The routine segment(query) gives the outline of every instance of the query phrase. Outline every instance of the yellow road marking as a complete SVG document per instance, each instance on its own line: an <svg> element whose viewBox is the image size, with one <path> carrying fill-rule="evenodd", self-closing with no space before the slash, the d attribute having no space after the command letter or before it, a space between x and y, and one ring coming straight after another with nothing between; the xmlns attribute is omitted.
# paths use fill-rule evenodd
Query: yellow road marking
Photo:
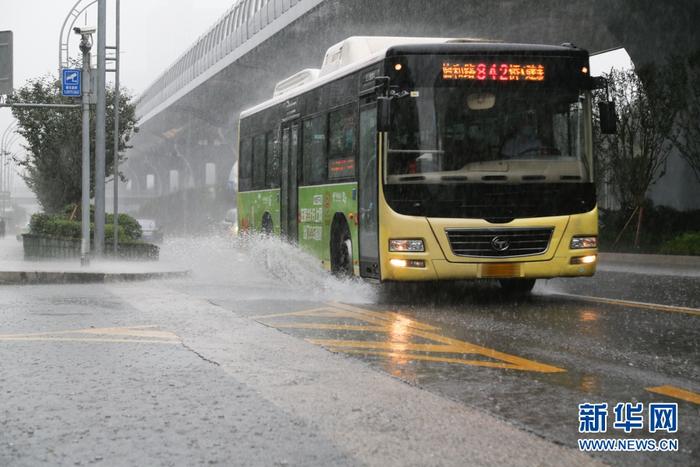
<svg viewBox="0 0 700 467"><path fill-rule="evenodd" d="M93 331L113 329L118 329L125 330L123 329L134 330L139 331L143 329L147 329L158 328L154 325L145 325L143 326L136 326L125 328L90 328L70 330L57 331L53 331L33 333L16 334L6 335L0 335L0 338L6 337L19 336L34 336L57 335L70 334L81 333L85 333L89 331Z"/></svg>
<svg viewBox="0 0 700 467"><path fill-rule="evenodd" d="M151 325L147 326L92 328L35 333L0 335L0 342L19 342L41 341L48 342L92 342L115 343L161 343L170 344L179 342L179 337L175 334L170 332L157 330L157 326ZM116 337L83 337L85 336L118 336Z"/></svg>
<svg viewBox="0 0 700 467"><path fill-rule="evenodd" d="M454 359L455 362L481 366L491 366L535 372L548 373L564 372L566 370L519 357L465 342L454 340L460 344L444 345L403 343L387 342L361 341L334 340L330 339L307 339L309 342L339 351L347 348L352 349L350 353L362 353L359 349L370 349L370 353L376 349L385 349L387 354L399 354L403 357L410 359L426 360L420 355L403 353L407 351L416 351L434 353L473 354L479 355L494 359L501 362L491 362L475 360ZM435 357L445 361L445 357ZM498 363L498 366L492 364Z"/></svg>
<svg viewBox="0 0 700 467"><path fill-rule="evenodd" d="M464 345L421 344L411 343L381 342L358 340L309 339L307 340L312 343L328 347L345 347L365 349L383 349L397 351L410 351L440 353L458 353L467 354L480 353L481 350L491 350L471 344L465 342Z"/></svg>
<svg viewBox="0 0 700 467"><path fill-rule="evenodd" d="M257 317L260 321L273 318L289 317L322 318L348 318L369 324L362 325L307 322L285 323L265 323L274 328L352 331L389 334L390 341L381 342L357 340L306 339L310 342L340 352L378 354L400 359L435 361L546 373L564 372L564 369L519 357L492 349L445 336L436 332L440 328L424 323L418 322L396 312L378 312L340 303L333 303L327 307L288 313L281 313ZM464 354L480 355L497 361L471 360L441 356L431 356L405 352L419 352L441 354ZM407 342L410 337L419 337L434 343L419 343Z"/></svg>
<svg viewBox="0 0 700 467"><path fill-rule="evenodd" d="M555 293L554 296L559 296L573 298L585 301L636 308L645 309L649 309L658 311L680 313L696 316L700 316L700 309L695 308L667 305L649 303L607 298L561 293Z"/></svg>
<svg viewBox="0 0 700 467"><path fill-rule="evenodd" d="M54 337L40 337L0 337L0 342L61 342L110 343L131 343L164 344L177 344L180 343L175 341L139 339L120 339L98 338L72 338L68 337L64 338Z"/></svg>
<svg viewBox="0 0 700 467"><path fill-rule="evenodd" d="M330 303L334 307L353 312L391 324L398 319L406 321L406 325L413 328L427 330L439 330L439 328L425 323L414 321L396 312L389 311L379 312L368 310L354 306L335 302Z"/></svg>
<svg viewBox="0 0 700 467"><path fill-rule="evenodd" d="M322 307L310 309L294 312L280 313L265 315L254 316L250 319L257 320L261 320L280 317L297 316L331 317L335 317L336 315L329 311L328 307Z"/></svg>
<svg viewBox="0 0 700 467"><path fill-rule="evenodd" d="M309 323L288 324L278 323L269 323L268 326L280 329L300 329L323 330L359 331L362 332L388 332L388 326L375 326L353 325L341 324Z"/></svg>
<svg viewBox="0 0 700 467"><path fill-rule="evenodd" d="M700 404L700 394L687 390L673 386L667 385L662 386L645 388L650 392L668 396L674 398L697 404Z"/></svg>
<svg viewBox="0 0 700 467"><path fill-rule="evenodd" d="M152 330L142 330L138 328L89 328L91 329L82 330L81 333L103 335L120 335L136 337L177 340L178 338L175 334L166 331Z"/></svg>
<svg viewBox="0 0 700 467"><path fill-rule="evenodd" d="M527 371L532 371L523 367L501 362L496 362L477 360L471 360L447 357L439 357L427 355L415 354L409 354L397 352L388 352L344 349L329 347L328 349L332 351L352 354L373 355L385 356L398 359L429 361L433 362L454 363L472 366L479 366L492 368L509 369Z"/></svg>
<svg viewBox="0 0 700 467"><path fill-rule="evenodd" d="M566 371L563 369L508 354L492 349L469 343L431 332L423 331L419 329L411 329L410 334L444 344L443 349L448 352L459 353L471 353L480 354L492 358L506 361L514 365L518 365L527 368L531 371L551 373ZM358 308L348 305L342 304L335 304L348 309ZM395 315L405 319L409 319L397 314ZM411 322L415 324L422 324L413 321ZM364 318L369 321L371 318Z"/></svg>

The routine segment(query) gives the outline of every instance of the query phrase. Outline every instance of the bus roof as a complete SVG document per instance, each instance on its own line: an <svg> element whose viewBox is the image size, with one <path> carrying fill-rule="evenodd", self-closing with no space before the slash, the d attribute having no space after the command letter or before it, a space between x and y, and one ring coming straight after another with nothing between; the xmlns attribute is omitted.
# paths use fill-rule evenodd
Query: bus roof
<svg viewBox="0 0 700 467"><path fill-rule="evenodd" d="M405 54L515 53L532 53L550 55L587 55L587 51L568 44L558 46L535 44L525 44L498 42L481 39L463 38L397 37L369 36L358 36L349 38L330 47L326 53L322 68L303 70L281 81L277 84L272 98L242 112L239 118L243 118L302 94L319 86L361 69L390 56Z"/></svg>
<svg viewBox="0 0 700 467"><path fill-rule="evenodd" d="M441 44L399 44L388 49L386 53L387 57L391 56L409 54L422 54L431 55L444 54L448 55L465 53L470 54L486 53L491 54L531 54L542 55L588 56L588 52L571 44L553 45L495 42L477 42L471 41L467 42L457 39L453 39Z"/></svg>

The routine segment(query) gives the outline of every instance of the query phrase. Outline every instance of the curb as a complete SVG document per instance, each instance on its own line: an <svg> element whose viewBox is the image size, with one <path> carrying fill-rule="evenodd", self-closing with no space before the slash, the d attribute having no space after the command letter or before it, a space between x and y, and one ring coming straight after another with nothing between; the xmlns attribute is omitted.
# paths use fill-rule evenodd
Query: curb
<svg viewBox="0 0 700 467"><path fill-rule="evenodd" d="M102 283L119 282L142 281L158 279L170 279L187 277L192 273L186 270L184 271L138 273L113 273L91 272L52 272L30 271L0 271L0 285L35 285L58 284Z"/></svg>
<svg viewBox="0 0 700 467"><path fill-rule="evenodd" d="M601 264L608 265L632 265L656 267L673 267L696 268L700 269L700 256L663 255L651 254L610 253L602 252L599 255Z"/></svg>

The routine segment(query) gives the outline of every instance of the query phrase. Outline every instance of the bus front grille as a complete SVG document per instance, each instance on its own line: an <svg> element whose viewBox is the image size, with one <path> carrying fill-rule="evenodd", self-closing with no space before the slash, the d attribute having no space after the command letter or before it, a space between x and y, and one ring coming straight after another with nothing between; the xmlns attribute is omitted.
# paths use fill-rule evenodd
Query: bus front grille
<svg viewBox="0 0 700 467"><path fill-rule="evenodd" d="M445 229L453 253L457 256L476 257L494 257L498 258L509 257L530 256L544 253L548 248L554 228L548 227L546 228L470 229Z"/></svg>

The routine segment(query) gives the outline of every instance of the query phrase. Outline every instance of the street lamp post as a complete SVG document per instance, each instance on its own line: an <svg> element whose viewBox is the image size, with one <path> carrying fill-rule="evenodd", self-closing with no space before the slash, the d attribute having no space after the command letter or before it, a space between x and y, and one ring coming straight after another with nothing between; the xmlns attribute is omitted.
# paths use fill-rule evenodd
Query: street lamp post
<svg viewBox="0 0 700 467"><path fill-rule="evenodd" d="M83 82L84 86L82 100L82 189L81 212L81 265L85 266L89 265L90 241L90 128L89 124L90 120L90 85L91 81L90 76L90 52L92 45L92 34L81 34L80 49L83 55Z"/></svg>
<svg viewBox="0 0 700 467"><path fill-rule="evenodd" d="M59 76L63 68L70 68L70 40L69 42L70 31L72 31L76 21L89 7L97 3L97 0L77 0L66 17L62 25L59 36L58 70ZM85 2L88 1L90 2L81 6L81 3Z"/></svg>
<svg viewBox="0 0 700 467"><path fill-rule="evenodd" d="M115 11L116 30L115 31L115 55L114 59L115 63L114 71L115 75L114 90L114 134L113 167L114 171L113 180L113 249L115 257L117 257L118 249L118 228L119 224L118 217L118 195L119 173L119 150L120 134L119 127L120 123L119 119L120 115L119 105L120 101L120 6L120 0L116 0Z"/></svg>

